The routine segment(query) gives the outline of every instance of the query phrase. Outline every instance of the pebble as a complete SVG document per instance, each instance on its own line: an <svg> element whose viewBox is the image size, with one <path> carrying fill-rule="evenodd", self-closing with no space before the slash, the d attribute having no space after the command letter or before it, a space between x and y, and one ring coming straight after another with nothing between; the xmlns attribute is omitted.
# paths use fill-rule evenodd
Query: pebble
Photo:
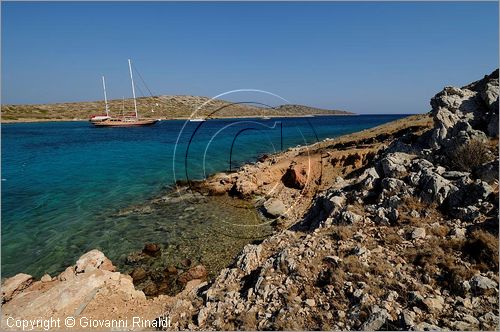
<svg viewBox="0 0 500 332"><path fill-rule="evenodd" d="M418 239L425 238L426 234L425 228L415 228L412 233L411 236L411 238L415 240Z"/></svg>
<svg viewBox="0 0 500 332"><path fill-rule="evenodd" d="M42 275L41 281L44 282L48 282L52 281L52 279L50 275L46 274L43 277Z"/></svg>
<svg viewBox="0 0 500 332"><path fill-rule="evenodd" d="M308 306L313 307L315 307L316 303L314 299L306 299L305 302Z"/></svg>

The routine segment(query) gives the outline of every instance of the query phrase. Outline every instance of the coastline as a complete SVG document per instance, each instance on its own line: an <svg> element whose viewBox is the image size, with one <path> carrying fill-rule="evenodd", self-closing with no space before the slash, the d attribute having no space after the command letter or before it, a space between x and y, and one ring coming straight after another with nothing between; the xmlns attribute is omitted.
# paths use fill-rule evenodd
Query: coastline
<svg viewBox="0 0 500 332"><path fill-rule="evenodd" d="M21 123L37 123L60 122L89 122L89 119L32 119L27 119L6 120L0 119L0 124ZM304 118L313 117L336 116L359 116L364 114L351 113L353 114L321 114L299 115L269 115L264 117L272 118ZM217 116L208 118L207 120L218 119L244 119L249 118L254 119L263 119L264 116L248 116ZM167 118L157 118L161 121L178 120L189 120L189 117L183 117ZM379 115L386 115L384 114L376 114Z"/></svg>
<svg viewBox="0 0 500 332"><path fill-rule="evenodd" d="M5 301L3 315L16 313L25 317L41 317L40 311L22 308L26 300L39 304L48 287L60 298L78 282L97 274L104 279L127 280L125 289L113 284L119 291L134 292L134 301L140 298L140 307L150 306L156 310L151 316L158 317L158 304L166 308L159 318L171 318L173 330L239 330L243 329L276 330L348 330L411 329L420 330L444 328L456 330L484 329L493 330L498 327L498 203L498 157L489 153L498 150L498 72L463 88L446 88L432 99L432 113L414 115L372 128L260 158L258 162L242 166L237 172L215 174L203 181L193 182L193 189L205 195L229 195L250 202L267 216L276 231L262 241L249 244L213 280L207 280L206 269L198 265L185 270L177 278L198 284L172 297L161 296L148 299L131 285L134 278L112 271L103 254L93 252L91 256L100 259L81 259L61 275L36 281L16 276L22 282L8 280L12 297ZM468 171L459 168L447 152L459 153L455 146L482 144L483 153L481 163L472 160ZM118 293L105 285L84 313L112 317L118 313L108 310L107 296ZM134 302L129 299L115 301L120 315L134 313ZM142 254L154 256L157 247L146 246ZM457 111L456 103L473 108L464 114ZM457 141L455 132L465 124L469 125L460 132L465 141ZM87 270L82 262L97 262ZM68 314L64 307L58 314Z"/></svg>

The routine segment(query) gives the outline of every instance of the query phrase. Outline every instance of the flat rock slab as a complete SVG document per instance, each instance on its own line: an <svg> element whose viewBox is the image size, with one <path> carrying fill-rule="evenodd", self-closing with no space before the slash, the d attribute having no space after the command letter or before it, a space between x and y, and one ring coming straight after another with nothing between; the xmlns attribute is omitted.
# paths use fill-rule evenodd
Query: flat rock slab
<svg viewBox="0 0 500 332"><path fill-rule="evenodd" d="M278 199L273 198L271 199L270 199L264 203L264 207L266 214L267 214L272 217L275 218L285 215L286 211L286 207L282 201Z"/></svg>

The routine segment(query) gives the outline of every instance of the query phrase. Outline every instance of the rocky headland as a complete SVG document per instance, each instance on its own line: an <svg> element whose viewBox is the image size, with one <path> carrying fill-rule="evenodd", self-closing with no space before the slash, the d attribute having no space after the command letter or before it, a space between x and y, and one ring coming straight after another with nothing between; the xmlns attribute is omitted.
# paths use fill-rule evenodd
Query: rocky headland
<svg viewBox="0 0 500 332"><path fill-rule="evenodd" d="M428 114L413 116L358 133L327 140L309 146L293 148L280 154L261 157L255 164L247 165L234 173L216 174L205 181L194 183L190 188L205 194L234 196L253 203L275 228L274 234L261 241L247 245L231 264L209 281L202 265L191 267L176 278L187 286L175 296L162 295L148 298L134 287L132 277L114 271L113 265L99 250L88 253L57 277L45 276L39 281L20 273L2 284L2 328L8 316L31 318L52 316L82 315L108 319L141 315L149 319L168 318L171 324L167 329L185 330L296 330L431 330L440 329L463 330L497 330L499 325L498 154L498 110L499 80L497 70L482 79L461 88L447 87L431 99L432 111Z"/></svg>

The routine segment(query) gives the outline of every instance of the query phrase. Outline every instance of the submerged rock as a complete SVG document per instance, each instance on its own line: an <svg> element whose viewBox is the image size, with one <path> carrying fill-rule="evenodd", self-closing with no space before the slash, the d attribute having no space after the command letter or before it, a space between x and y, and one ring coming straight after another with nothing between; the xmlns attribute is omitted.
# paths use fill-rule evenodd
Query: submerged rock
<svg viewBox="0 0 500 332"><path fill-rule="evenodd" d="M172 265L169 265L169 267L168 265L166 269L165 267L164 273L167 275L177 275L178 271L176 267Z"/></svg>
<svg viewBox="0 0 500 332"><path fill-rule="evenodd" d="M148 296L152 296L157 295L158 291L158 289L156 285L154 283L150 282L151 283L148 283L146 287L143 288L143 290L144 294Z"/></svg>
<svg viewBox="0 0 500 332"><path fill-rule="evenodd" d="M272 198L265 202L263 206L265 210L264 210L266 214L273 218L276 218L285 215L286 211L286 208L284 204L281 200L273 198Z"/></svg>
<svg viewBox="0 0 500 332"><path fill-rule="evenodd" d="M159 244L153 243L148 243L144 245L143 253L148 255L151 256L156 257L160 255L161 255L161 248Z"/></svg>
<svg viewBox="0 0 500 332"><path fill-rule="evenodd" d="M184 284L192 280L199 279L205 279L208 275L208 273L206 269L203 265L198 265L181 274L177 279L179 283Z"/></svg>
<svg viewBox="0 0 500 332"><path fill-rule="evenodd" d="M187 268L189 268L190 267L192 262L191 261L190 259L186 258L181 261L181 265Z"/></svg>
<svg viewBox="0 0 500 332"><path fill-rule="evenodd" d="M130 274L134 282L138 282L146 278L147 276L147 272L141 267L137 267L139 268L134 269Z"/></svg>

